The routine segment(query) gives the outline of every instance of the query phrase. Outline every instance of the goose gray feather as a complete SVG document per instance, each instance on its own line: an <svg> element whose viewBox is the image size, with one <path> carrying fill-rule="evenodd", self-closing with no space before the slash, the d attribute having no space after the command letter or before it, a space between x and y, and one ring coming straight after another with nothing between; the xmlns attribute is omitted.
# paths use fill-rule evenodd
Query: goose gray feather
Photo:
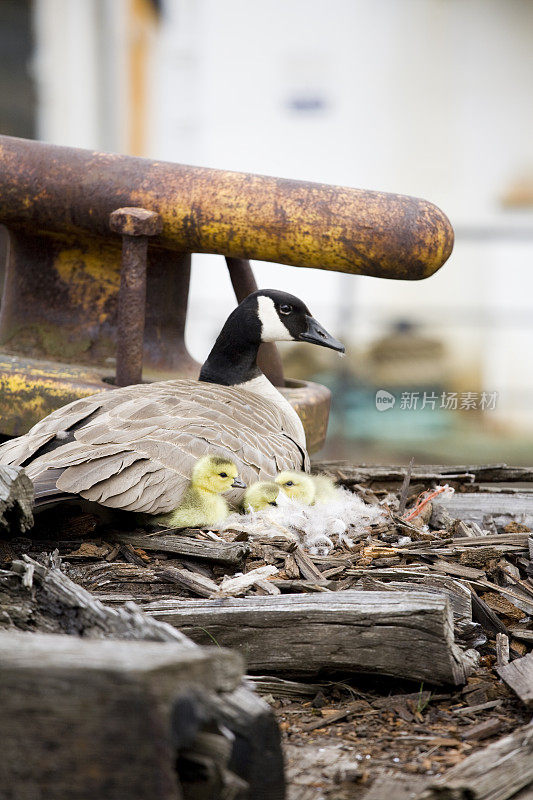
<svg viewBox="0 0 533 800"><path fill-rule="evenodd" d="M193 464L208 451L233 459L245 483L273 479L278 471L285 469L309 469L308 455L299 440L299 432L290 416L271 402L243 389L188 380L174 380L104 392L74 402L56 411L34 426L27 434L0 447L0 462L25 466L29 476L35 482L37 495L52 492L49 475L52 470L57 490L82 497L105 506L152 514L166 513L176 507L189 482ZM57 438L57 447L40 455L39 450ZM72 441L60 441L73 428Z"/></svg>

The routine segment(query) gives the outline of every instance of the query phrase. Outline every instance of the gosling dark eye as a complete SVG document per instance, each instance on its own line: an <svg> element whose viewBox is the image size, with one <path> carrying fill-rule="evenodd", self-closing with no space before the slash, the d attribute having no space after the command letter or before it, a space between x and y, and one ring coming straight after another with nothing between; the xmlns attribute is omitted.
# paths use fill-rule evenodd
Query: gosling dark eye
<svg viewBox="0 0 533 800"><path fill-rule="evenodd" d="M284 485L289 486L293 486L295 482L289 481Z"/></svg>
<svg viewBox="0 0 533 800"><path fill-rule="evenodd" d="M277 502L273 501L275 502L269 502L269 505L277 507Z"/></svg>
<svg viewBox="0 0 533 800"><path fill-rule="evenodd" d="M224 478L228 477L227 474L228 473L222 472L220 473L219 474L220 477Z"/></svg>
<svg viewBox="0 0 533 800"><path fill-rule="evenodd" d="M293 310L292 306L288 304L284 304L280 305L280 313L286 315L290 314Z"/></svg>

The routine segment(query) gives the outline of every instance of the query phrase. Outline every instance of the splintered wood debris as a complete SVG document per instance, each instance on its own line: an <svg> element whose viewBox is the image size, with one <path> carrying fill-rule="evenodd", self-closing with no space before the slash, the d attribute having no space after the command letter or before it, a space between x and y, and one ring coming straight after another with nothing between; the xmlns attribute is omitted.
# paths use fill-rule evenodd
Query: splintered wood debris
<svg viewBox="0 0 533 800"><path fill-rule="evenodd" d="M360 467L330 463L315 466L366 502L385 511L382 520L349 531L349 539L322 554L305 551L296 537L278 525L260 535L250 536L244 525L225 531L148 532L139 528L104 526L91 515L69 507L42 514L33 531L0 542L0 628L74 633L87 611L54 616L54 604L41 591L22 587L21 581L55 584L39 572L53 551L62 568L48 572L71 580L81 593L79 603L90 597L108 614L120 614L110 627L127 625L127 615L134 613L168 630L184 633L197 644L228 645L245 655L252 684L276 713L285 743L289 800L326 797L398 800L403 797L505 800L513 795L524 800L531 780L531 719L533 672L533 471L501 465L480 467L408 467ZM445 483L456 490L452 497L434 490Z"/></svg>

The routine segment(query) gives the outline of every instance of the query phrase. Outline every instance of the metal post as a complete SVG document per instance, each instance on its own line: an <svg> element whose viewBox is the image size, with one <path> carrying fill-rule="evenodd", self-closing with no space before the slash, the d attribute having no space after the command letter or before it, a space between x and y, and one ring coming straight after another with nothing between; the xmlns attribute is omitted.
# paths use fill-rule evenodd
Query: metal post
<svg viewBox="0 0 533 800"><path fill-rule="evenodd" d="M143 343L145 320L146 290L146 270L148 237L156 235L162 231L162 221L159 214L140 208L121 208L112 212L109 219L111 230L122 235L122 257L121 278L118 301L118 334L116 364L116 385L125 386L142 382Z"/></svg>

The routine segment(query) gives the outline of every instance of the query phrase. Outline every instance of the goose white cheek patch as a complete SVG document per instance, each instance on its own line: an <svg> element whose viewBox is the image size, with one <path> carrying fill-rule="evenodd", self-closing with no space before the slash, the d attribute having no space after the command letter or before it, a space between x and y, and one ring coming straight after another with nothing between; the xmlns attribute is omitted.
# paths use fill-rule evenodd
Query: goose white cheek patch
<svg viewBox="0 0 533 800"><path fill-rule="evenodd" d="M262 327L261 339L263 342L274 341L293 341L293 337L279 317L272 299L266 296L258 296L258 314Z"/></svg>

